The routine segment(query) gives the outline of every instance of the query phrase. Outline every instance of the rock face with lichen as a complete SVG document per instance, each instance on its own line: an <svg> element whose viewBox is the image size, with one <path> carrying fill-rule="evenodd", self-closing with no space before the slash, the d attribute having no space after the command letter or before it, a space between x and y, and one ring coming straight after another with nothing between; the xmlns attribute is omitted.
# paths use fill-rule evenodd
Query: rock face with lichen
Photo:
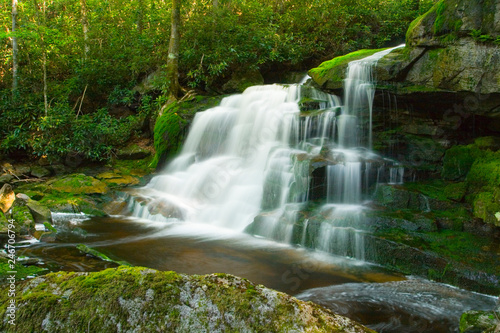
<svg viewBox="0 0 500 333"><path fill-rule="evenodd" d="M94 273L73 273L61 272L35 278L18 286L16 297L18 325L12 326L7 322L6 309L8 304L7 289L0 293L0 315L2 319L0 326L2 332L194 332L374 332L344 317L336 315L313 303L301 301L282 293L252 283L244 279L225 274L214 274L203 276L190 276L169 272L162 272L145 268L122 267Z"/></svg>
<svg viewBox="0 0 500 333"><path fill-rule="evenodd" d="M461 0L440 0L425 14L416 19L409 27L406 38L406 47L394 51L377 62L375 73L379 87L397 95L399 104L409 103L415 111L426 112L426 116L438 114L442 115L456 105L462 106L461 113L467 112L493 119L488 125L490 130L500 131L500 33L500 0L475 1ZM335 90L340 87L345 74L343 69L340 76L335 68L330 68L326 76L317 77L315 69L311 70L313 80L322 87ZM317 68L324 67L326 63Z"/></svg>

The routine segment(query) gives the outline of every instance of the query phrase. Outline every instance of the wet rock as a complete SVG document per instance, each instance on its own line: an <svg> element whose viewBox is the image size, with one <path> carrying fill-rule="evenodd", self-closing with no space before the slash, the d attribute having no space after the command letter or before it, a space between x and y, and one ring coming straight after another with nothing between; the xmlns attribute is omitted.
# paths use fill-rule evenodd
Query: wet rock
<svg viewBox="0 0 500 333"><path fill-rule="evenodd" d="M46 222L47 222L51 223L52 221L51 210L50 212L49 208L41 204L37 201L33 200L29 200L26 204L26 205L31 213L36 223L40 223L42 224Z"/></svg>
<svg viewBox="0 0 500 333"><path fill-rule="evenodd" d="M0 186L4 186L3 185L11 182L14 178L15 177L9 174L5 174L0 176Z"/></svg>
<svg viewBox="0 0 500 333"><path fill-rule="evenodd" d="M85 174L72 174L56 180L49 184L51 189L55 191L67 193L80 194L103 194L108 192L108 186L103 182L90 176L86 176Z"/></svg>
<svg viewBox="0 0 500 333"><path fill-rule="evenodd" d="M27 195L23 193L18 193L16 196L16 201L18 201L22 204L26 204L31 198Z"/></svg>
<svg viewBox="0 0 500 333"><path fill-rule="evenodd" d="M136 160L145 158L152 154L151 153L151 152L147 150L142 148L135 144L134 144L119 150L117 153L117 157L118 159L129 160Z"/></svg>
<svg viewBox="0 0 500 333"><path fill-rule="evenodd" d="M110 172L106 172L97 175L96 178L102 181L111 186L116 186L123 187L127 186L136 185L140 183L139 179L136 177L129 175L125 175L120 173Z"/></svg>
<svg viewBox="0 0 500 333"><path fill-rule="evenodd" d="M51 175L51 173L47 168L40 166L34 166L31 170L31 175L34 177L39 178L43 178Z"/></svg>
<svg viewBox="0 0 500 333"><path fill-rule="evenodd" d="M409 209L425 211L430 209L428 201L425 196L418 192L408 190L400 186L396 185L379 185L376 190L374 197L374 203L393 209Z"/></svg>
<svg viewBox="0 0 500 333"><path fill-rule="evenodd" d="M11 185L7 184L4 184L0 190L0 210L5 213L7 213L11 207L14 202L16 197Z"/></svg>
<svg viewBox="0 0 500 333"><path fill-rule="evenodd" d="M13 328L6 320L0 321L0 330L7 332L26 332L35 331L42 327L51 332L64 332L71 331L85 323L85 330L94 332L115 331L118 326L122 331L163 332L356 332L374 332L369 329L349 319L335 314L311 302L304 302L285 294L252 283L248 280L225 274L214 274L202 276L189 276L172 272L162 272L146 268L122 267L91 273L62 272L45 275L19 284L20 293L16 294L17 316L24 319ZM0 315L5 319L8 300L7 285L0 294Z"/></svg>

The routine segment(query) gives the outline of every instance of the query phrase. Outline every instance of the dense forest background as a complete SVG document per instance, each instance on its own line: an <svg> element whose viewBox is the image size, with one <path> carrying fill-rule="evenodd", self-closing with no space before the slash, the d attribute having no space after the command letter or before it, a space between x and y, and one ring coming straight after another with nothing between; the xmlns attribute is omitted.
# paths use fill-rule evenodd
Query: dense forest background
<svg viewBox="0 0 500 333"><path fill-rule="evenodd" d="M168 100L169 84L166 73L170 35L172 1L168 0L51 0L1 0L0 35L0 154L22 156L58 158L77 153L90 160L110 159L114 150L132 137L147 134L152 127L148 122ZM181 5L179 67L179 80L184 94L188 89L204 94L218 94L234 72L244 69L258 69L269 82L279 72L307 70L325 60L363 48L378 48L403 42L406 31L411 21L428 10L437 1L429 0L274 0L264 2L253 0L182 0ZM149 89L141 89L139 84L149 77Z"/></svg>

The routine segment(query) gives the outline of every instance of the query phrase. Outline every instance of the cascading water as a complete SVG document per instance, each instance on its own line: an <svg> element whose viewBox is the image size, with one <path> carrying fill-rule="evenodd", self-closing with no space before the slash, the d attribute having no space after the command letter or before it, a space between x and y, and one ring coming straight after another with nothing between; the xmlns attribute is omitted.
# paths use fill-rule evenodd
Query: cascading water
<svg viewBox="0 0 500 333"><path fill-rule="evenodd" d="M363 201L367 199L371 188L381 178L397 182L402 178L402 170L369 151L371 144L371 131L372 100L374 92L371 68L375 62L391 50L387 50L349 65L343 106L338 98L309 87L298 85L283 86L275 85L250 87L244 93L225 98L219 106L197 114L180 155L168 165L163 174L155 177L131 203L134 216L156 221L181 221L214 225L247 232L284 242L302 245L357 258L364 259L362 231L356 229L356 221L360 219ZM310 199L311 191L322 192L327 205L319 210L322 220L307 219L302 212ZM361 128L361 119L368 112L370 120L368 128ZM307 103L315 104L314 111L303 106ZM316 181L320 190L310 187ZM315 177L315 172L323 174L322 178ZM367 142L361 143L362 138L368 138Z"/></svg>

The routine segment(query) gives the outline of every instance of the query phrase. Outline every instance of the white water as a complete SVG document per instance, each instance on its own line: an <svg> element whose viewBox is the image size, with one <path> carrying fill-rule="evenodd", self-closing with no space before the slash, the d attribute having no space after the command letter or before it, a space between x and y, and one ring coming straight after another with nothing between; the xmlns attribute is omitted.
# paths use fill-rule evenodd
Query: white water
<svg viewBox="0 0 500 333"><path fill-rule="evenodd" d="M370 152L372 107L374 91L371 70L376 61L392 50L387 50L350 64L345 82L344 107L338 97L299 85L282 86L276 85L250 87L244 93L225 98L219 106L196 114L186 141L179 156L168 165L163 173L152 180L144 190L141 199L131 204L134 216L155 221L184 221L196 224L205 224L242 231L253 222L251 233L287 243L300 243L307 247L312 243L318 249L364 259L362 232L348 225L336 225L347 220L359 219L363 201L369 197L369 190L380 175L392 182L402 182L403 171ZM309 199L314 160L325 166L325 198L327 204L335 204L336 208L327 221L319 226L302 221L299 213ZM299 106L302 98L317 104L319 110L300 112ZM308 228L319 230L318 239L310 240ZM361 128L361 124L366 122L365 114L369 114L368 128ZM367 137L368 141L363 144L361 139Z"/></svg>

